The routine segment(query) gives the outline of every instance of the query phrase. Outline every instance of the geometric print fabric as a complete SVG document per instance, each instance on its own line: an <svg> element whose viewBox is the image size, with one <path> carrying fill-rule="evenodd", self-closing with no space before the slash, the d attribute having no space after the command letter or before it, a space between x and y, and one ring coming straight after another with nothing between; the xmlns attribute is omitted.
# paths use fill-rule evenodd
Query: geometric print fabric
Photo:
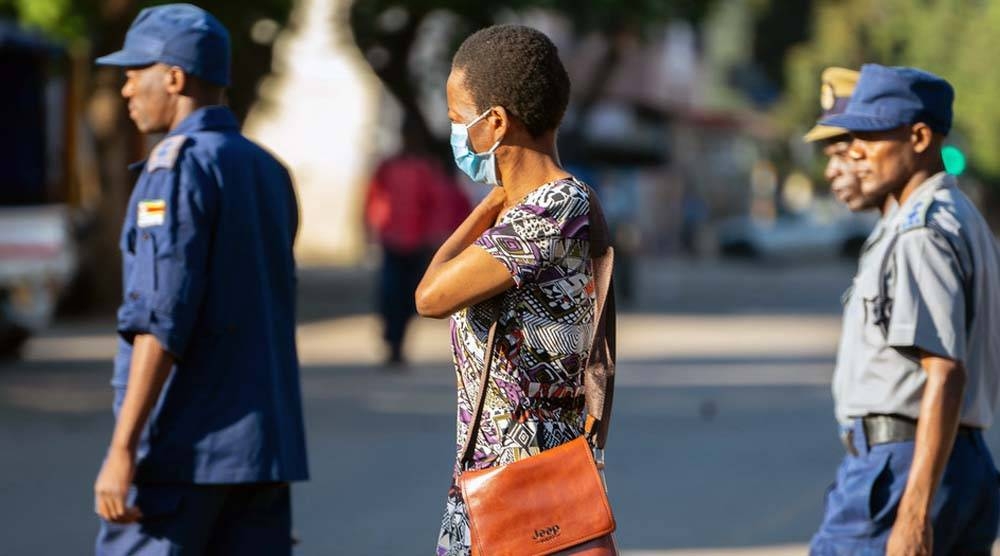
<svg viewBox="0 0 1000 556"><path fill-rule="evenodd" d="M491 376L471 468L480 469L510 463L568 442L583 434L583 399L582 372L587 360L594 323L594 288L592 267L589 256L589 198L587 186L573 178L546 183L534 190L474 242L508 268L516 285L497 297L454 313L450 321L453 356L458 382L457 402L456 461L437 547L437 556L463 556L471 553L468 519L457 483L461 447L469 427L485 357L486 336L495 314L500 316Z"/></svg>

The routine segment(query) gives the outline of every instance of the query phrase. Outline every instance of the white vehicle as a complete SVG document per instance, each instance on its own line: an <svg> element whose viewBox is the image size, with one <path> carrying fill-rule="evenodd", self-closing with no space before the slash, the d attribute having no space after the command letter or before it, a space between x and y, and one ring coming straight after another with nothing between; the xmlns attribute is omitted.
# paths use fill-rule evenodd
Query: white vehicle
<svg viewBox="0 0 1000 556"><path fill-rule="evenodd" d="M842 213L833 218L823 217L814 212L780 216L771 220L755 219L749 216L733 218L721 222L717 229L719 250L722 255L766 259L807 259L857 256L861 247L877 221L878 215L875 211L859 214Z"/></svg>
<svg viewBox="0 0 1000 556"><path fill-rule="evenodd" d="M29 336L47 326L53 317L61 292L73 276L78 262L67 209L61 205L41 205L37 206L0 207L0 354L13 354Z"/></svg>
<svg viewBox="0 0 1000 556"><path fill-rule="evenodd" d="M82 54L73 54L37 33L21 29L16 23L0 18L0 52L11 73L17 76L17 86L0 89L0 103L17 108L8 110L0 140L0 167L5 168L0 180L0 356L13 355L29 336L51 323L63 291L75 276L78 266L77 242L74 232L77 221L81 221L100 194L91 140L83 119L80 77L87 66Z"/></svg>

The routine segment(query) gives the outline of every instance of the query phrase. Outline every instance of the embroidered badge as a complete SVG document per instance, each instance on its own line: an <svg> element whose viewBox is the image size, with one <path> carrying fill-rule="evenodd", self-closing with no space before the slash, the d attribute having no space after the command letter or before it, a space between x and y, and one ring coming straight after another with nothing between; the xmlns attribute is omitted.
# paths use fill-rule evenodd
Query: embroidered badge
<svg viewBox="0 0 1000 556"><path fill-rule="evenodd" d="M171 169L175 164L181 149L188 138L183 135L174 135L163 140L155 146L150 155L146 168L149 173L157 169Z"/></svg>
<svg viewBox="0 0 1000 556"><path fill-rule="evenodd" d="M141 228L160 225L164 223L166 208L165 200L161 199L143 200L138 203L137 220L137 226Z"/></svg>
<svg viewBox="0 0 1000 556"><path fill-rule="evenodd" d="M827 111L833 108L836 103L836 97L835 90L832 84L828 82L824 82L821 87L821 100L820 100L822 109Z"/></svg>
<svg viewBox="0 0 1000 556"><path fill-rule="evenodd" d="M899 227L899 231L903 232L919 228L926 227L929 211L933 203L933 199L922 199L916 202Z"/></svg>

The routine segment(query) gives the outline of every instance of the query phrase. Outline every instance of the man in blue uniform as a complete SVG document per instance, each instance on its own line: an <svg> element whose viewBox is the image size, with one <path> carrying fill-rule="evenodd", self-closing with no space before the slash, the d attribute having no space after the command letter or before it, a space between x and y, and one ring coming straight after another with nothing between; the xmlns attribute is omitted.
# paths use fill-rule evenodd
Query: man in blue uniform
<svg viewBox="0 0 1000 556"><path fill-rule="evenodd" d="M99 64L124 67L127 78L122 90L131 118L142 133L167 133L140 168L122 232L124 299L118 314L119 347L113 378L116 423L108 452L95 484L95 509L103 519L96 546L97 554L291 554L289 482L308 479L295 334L295 266L292 250L298 223L297 204L288 172L275 158L240 134L236 119L222 103L230 65L228 32L212 15L192 5L174 4L143 10L129 29L123 50L98 59Z"/></svg>
<svg viewBox="0 0 1000 556"><path fill-rule="evenodd" d="M846 454L827 497L824 519L812 541L811 554L818 556L858 554L986 556L990 553L1000 516L997 472L981 432L992 424L1000 392L1000 297L995 285L1000 277L1000 250L984 219L944 169L940 147L951 126L954 91L944 79L920 70L866 64L844 113L820 120L822 124L850 130L853 139L849 151L864 196L891 195L899 207L886 221L884 237L867 253L847 299L834 388L837 416L849 424L844 436Z"/></svg>

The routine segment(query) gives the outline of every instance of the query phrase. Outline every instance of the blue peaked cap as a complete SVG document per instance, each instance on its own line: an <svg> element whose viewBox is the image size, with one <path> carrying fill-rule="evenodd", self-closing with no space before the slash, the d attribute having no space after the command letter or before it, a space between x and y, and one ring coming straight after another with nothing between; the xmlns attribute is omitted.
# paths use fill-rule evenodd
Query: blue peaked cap
<svg viewBox="0 0 1000 556"><path fill-rule="evenodd" d="M162 63L179 67L187 73L219 86L228 86L230 81L230 42L228 30L211 14L199 7L189 4L167 4L142 10L128 30L123 49L99 58L95 62L100 65L127 67L139 67Z"/></svg>
<svg viewBox="0 0 1000 556"><path fill-rule="evenodd" d="M844 113L823 118L819 123L823 125L843 128L853 132L885 131L920 122L927 124L934 131L946 136L952 127L954 90L946 80L928 72L911 67L888 67L875 64L864 64L858 82Z"/></svg>

